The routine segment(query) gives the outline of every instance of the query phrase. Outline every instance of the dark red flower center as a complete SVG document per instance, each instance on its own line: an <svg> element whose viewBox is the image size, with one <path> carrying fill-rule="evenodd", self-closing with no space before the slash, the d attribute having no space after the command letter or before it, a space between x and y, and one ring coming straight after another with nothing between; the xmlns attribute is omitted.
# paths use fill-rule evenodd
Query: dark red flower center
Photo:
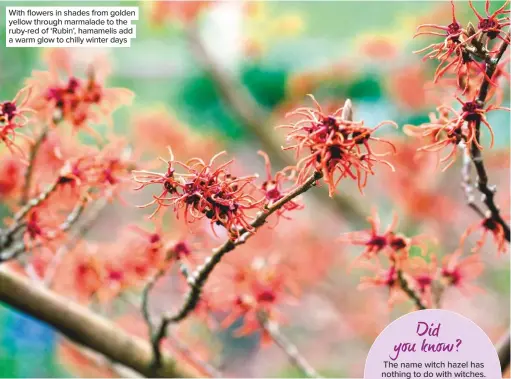
<svg viewBox="0 0 511 379"><path fill-rule="evenodd" d="M455 285L459 284L459 283L461 279L461 275L458 269L450 270L446 268L443 268L442 271L442 276L449 278L452 284Z"/></svg>
<svg viewBox="0 0 511 379"><path fill-rule="evenodd" d="M7 120L10 121L16 116L16 112L17 108L15 103L8 101L2 104L1 109L1 115L6 117Z"/></svg>
<svg viewBox="0 0 511 379"><path fill-rule="evenodd" d="M447 31L449 36L458 36L460 33L461 29L461 25L457 22L453 22L447 26L448 30Z"/></svg>
<svg viewBox="0 0 511 379"><path fill-rule="evenodd" d="M415 278L415 279L420 288L421 292L423 292L432 282L432 278L428 275L421 275Z"/></svg>
<svg viewBox="0 0 511 379"><path fill-rule="evenodd" d="M173 250L177 257L179 259L184 256L188 256L191 254L191 250L188 245L184 241L180 241L175 244Z"/></svg>
<svg viewBox="0 0 511 379"><path fill-rule="evenodd" d="M463 103L462 110L465 114L464 115L464 119L468 121L478 121L481 117L481 116L477 111L481 109L479 105L476 101L473 101L469 102Z"/></svg>
<svg viewBox="0 0 511 379"><path fill-rule="evenodd" d="M491 29L498 28L499 26L498 22L495 19L491 18L485 18L487 19L482 19L478 24L478 28L482 30L486 30Z"/></svg>
<svg viewBox="0 0 511 379"><path fill-rule="evenodd" d="M108 279L111 281L120 281L122 280L124 276L123 272L122 272L118 270L111 270L108 274Z"/></svg>
<svg viewBox="0 0 511 379"><path fill-rule="evenodd" d="M387 244L387 240L385 237L381 236L375 236L371 238L366 244L368 246L376 247L379 250L383 249Z"/></svg>
<svg viewBox="0 0 511 379"><path fill-rule="evenodd" d="M402 249L406 247L407 245L406 241L401 237L395 237L391 239L390 245L393 249L397 251Z"/></svg>
<svg viewBox="0 0 511 379"><path fill-rule="evenodd" d="M75 93L78 88L80 84L77 78L71 77L70 79L69 77L68 84L66 90L67 92L72 94Z"/></svg>
<svg viewBox="0 0 511 379"><path fill-rule="evenodd" d="M257 297L257 301L260 302L273 302L276 298L274 291L267 289L269 290L264 290L258 293Z"/></svg>
<svg viewBox="0 0 511 379"><path fill-rule="evenodd" d="M150 243L154 244L155 243L159 242L161 239L160 235L158 233L155 233L151 234L149 239Z"/></svg>
<svg viewBox="0 0 511 379"><path fill-rule="evenodd" d="M483 222L483 224L482 224L485 229L490 230L492 231L496 229L498 224L491 218L486 218Z"/></svg>

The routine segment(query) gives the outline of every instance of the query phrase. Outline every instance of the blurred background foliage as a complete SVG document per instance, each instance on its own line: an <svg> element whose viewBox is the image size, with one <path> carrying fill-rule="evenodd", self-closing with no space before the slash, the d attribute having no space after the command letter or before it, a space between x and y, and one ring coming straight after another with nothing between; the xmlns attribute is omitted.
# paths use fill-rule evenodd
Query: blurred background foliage
<svg viewBox="0 0 511 379"><path fill-rule="evenodd" d="M252 3L255 9L249 17L218 12L204 15L201 25L213 55L243 83L263 109L271 114L286 108L286 104L302 99L307 92L313 92L317 98L337 100L351 98L355 105L357 114L370 125L385 119L392 119L401 126L408 123L417 124L428 121L428 114L434 107L422 90L423 78L431 78L435 68L433 63L419 64L420 59L411 52L426 44L425 39L412 40L418 20L428 20L441 9L449 14L449 6L446 2L404 1L380 1L297 2L278 2ZM148 16L148 3L103 1L99 2L4 2L0 5L0 99L11 99L34 69L42 69L40 48L5 48L5 6L54 5L102 5L140 6L140 17L137 23L137 36L129 48L112 48L113 72L109 82L111 86L127 87L137 94L133 109L122 109L115 114L117 130L129 128L130 117L140 109L160 104L172 110L178 118L204 134L215 134L236 151L251 143L254 136L224 103L217 87L208 73L197 60L183 35L183 26L180 22L157 25ZM74 374L62 368L55 354L56 334L36 321L0 306L0 377L66 377ZM495 126L497 148L509 148L509 112L493 112L489 121ZM485 285L509 299L509 267L493 270ZM250 340L234 342L227 335L225 342L230 342L233 354ZM459 19L464 20L469 15L470 8L460 6ZM276 374L295 378L299 374L291 369ZM343 371L334 371L331 376L344 376ZM492 2L495 9L504 2Z"/></svg>

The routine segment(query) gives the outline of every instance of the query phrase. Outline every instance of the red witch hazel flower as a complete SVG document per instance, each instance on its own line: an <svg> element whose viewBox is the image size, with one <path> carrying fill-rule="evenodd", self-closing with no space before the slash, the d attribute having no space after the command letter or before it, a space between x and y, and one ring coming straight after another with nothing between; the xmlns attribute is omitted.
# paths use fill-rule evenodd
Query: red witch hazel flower
<svg viewBox="0 0 511 379"><path fill-rule="evenodd" d="M236 331L236 336L246 336L258 331L262 331L261 342L265 346L272 341L271 335L267 329L262 327L262 321L265 320L269 326L280 324L285 321L284 316L276 309L277 305L284 303L294 303L296 290L290 281L290 278L281 262L273 262L269 259L264 259L260 257L253 260L249 266L240 268L235 272L234 281L236 292L231 304L231 310L229 314L222 322L221 326L227 328L239 318L243 318L243 326Z"/></svg>
<svg viewBox="0 0 511 379"><path fill-rule="evenodd" d="M376 288L386 288L389 292L389 296L388 303L389 307L393 306L401 298L406 299L401 288L401 286L398 280L398 271L396 265L391 260L388 268L383 267L379 259L374 260L376 261L366 261L360 262L360 267L367 269L373 273L373 276L365 276L361 277L358 289L361 290Z"/></svg>
<svg viewBox="0 0 511 379"><path fill-rule="evenodd" d="M97 74L97 68L90 66L85 79L72 74L67 66L67 76L63 78L57 69L50 72L35 72L28 82L34 89L35 95L30 104L46 122L52 125L62 121L68 122L75 131L84 130L101 139L95 130L90 126L89 122L100 122L104 119L109 120L109 116L117 107L131 103L133 95L131 91L123 88L106 88Z"/></svg>
<svg viewBox="0 0 511 379"><path fill-rule="evenodd" d="M484 265L479 254L473 254L463 259L461 250L458 250L452 254L445 256L442 261L441 274L442 279L448 285L456 287L463 293L467 295L476 292L481 292L480 288L470 283L471 282L481 275L484 269Z"/></svg>
<svg viewBox="0 0 511 379"><path fill-rule="evenodd" d="M24 156L24 152L19 146L15 144L15 137L18 136L30 140L29 138L20 133L16 133L16 129L22 128L23 126L27 124L28 120L26 113L32 111L30 108L26 107L27 102L30 96L31 89L27 86L18 92L12 101L5 101L0 104L0 141L2 141L11 153L15 154L15 150L22 156Z"/></svg>
<svg viewBox="0 0 511 379"><path fill-rule="evenodd" d="M379 232L381 222L377 213L373 209L373 215L367 218L371 226L369 230L350 232L341 236L340 241L350 244L360 246L366 246L359 259L368 260L378 255L384 251L392 261L397 262L408 257L410 247L414 245L420 245L424 241L424 236L417 236L410 238L395 232L398 222L397 214L394 214L392 222L384 232Z"/></svg>
<svg viewBox="0 0 511 379"><path fill-rule="evenodd" d="M420 148L419 151L424 151L437 152L448 146L452 146L451 152L440 160L441 163L448 162L443 169L443 171L450 167L455 161L459 144L463 142L469 147L473 142L481 151L483 148L476 137L477 124L483 123L489 130L491 137L490 148L493 147L494 139L493 129L486 119L486 113L495 110L508 110L510 109L489 104L485 110L476 97L472 100L464 101L456 96L456 100L461 104L461 109L459 112L450 106L443 105L437 108L439 114L438 118L435 114L430 115L431 122L417 127L410 125L405 125L404 130L406 134L417 137L429 139L431 143ZM448 115L453 113L454 117Z"/></svg>
<svg viewBox="0 0 511 379"><path fill-rule="evenodd" d="M163 207L172 206L177 215L182 212L186 222L192 222L205 217L209 219L214 233L214 225L222 225L229 231L232 238L239 237L241 229L252 230L246 211L259 209L265 199L256 200L247 192L247 187L252 186L256 176L237 177L231 174L227 167L233 162L233 159L214 168L215 161L226 152L217 153L207 164L201 159L194 158L185 163L175 160L172 152L169 147L170 161L159 158L168 165L166 173L159 173L141 170L133 172L135 182L141 183L137 190L155 184L162 187L160 194L153 197L153 201L139 207L143 208L157 204L156 210L151 214L150 219ZM176 173L176 166L182 167L186 173Z"/></svg>
<svg viewBox="0 0 511 379"><path fill-rule="evenodd" d="M285 182L293 182L293 177L295 173L294 167L287 167L277 173L273 177L271 170L271 163L267 153L260 151L257 153L264 158L266 170L266 179L262 184L260 188L265 195L267 202L266 206L271 206L280 200L290 192L294 187L294 185L284 189ZM279 217L282 216L288 218L282 215L287 211L303 209L303 205L296 198L284 204L285 205L276 212Z"/></svg>
<svg viewBox="0 0 511 379"><path fill-rule="evenodd" d="M437 260L435 255L431 255L429 262L421 257L413 257L406 261L404 271L406 271L405 277L415 291L416 290L420 295L422 300L427 307L431 307L433 303L433 285L437 277L438 273ZM411 281L407 279L411 277Z"/></svg>
<svg viewBox="0 0 511 379"><path fill-rule="evenodd" d="M449 68L455 67L455 71L459 74L463 67L472 63L475 63L468 52L464 50L464 46L472 37L467 37L467 32L456 19L455 12L454 2L451 0L452 12L452 23L446 26L434 24L424 24L417 27L417 31L414 38L420 35L427 35L440 36L446 38L441 42L431 44L424 48L413 52L418 54L430 50L423 58L423 60L432 59L438 59L440 63L435 73L434 79L435 84L441 76L446 73ZM422 29L430 29L425 31ZM454 55L453 59L450 58Z"/></svg>
<svg viewBox="0 0 511 379"><path fill-rule="evenodd" d="M464 243L468 237L470 235L478 230L482 230L482 234L480 238L472 250L475 253L481 250L485 243L487 238L488 234L492 235L497 248L497 253L506 253L508 250L508 244L506 239L505 232L501 224L493 219L492 217L488 217L470 226L469 227L462 236L460 244L463 246Z"/></svg>
<svg viewBox="0 0 511 379"><path fill-rule="evenodd" d="M485 5L485 9L486 17L483 17L475 8L472 1L469 0L469 4L479 21L477 26L478 30L474 36L478 36L484 34L491 40L496 38L500 39L506 43L510 43L509 35L504 37L501 35L503 27L510 25L510 17L499 17L509 13L508 4L509 6L509 0L506 1L501 7L491 14L489 9L490 5L490 1L486 0Z"/></svg>
<svg viewBox="0 0 511 379"><path fill-rule="evenodd" d="M366 184L368 175L374 175L374 167L376 163L382 163L387 165L393 170L392 164L380 158L395 151L394 146L389 142L373 136L373 133L383 125L397 126L393 121L384 121L373 128L365 127L363 121L353 122L351 101L347 100L343 107L328 115L323 113L321 106L317 103L313 96L309 95L317 108L299 108L288 114L305 117L294 124L278 126L278 127L291 129L287 137L287 141L291 141L295 143L282 149L287 150L295 150L297 160L305 149L307 155L300 159L296 166L298 172L297 183L301 185L314 170L321 170L324 175L324 180L328 184L330 197L334 194L336 187L342 179L348 177L357 181L361 193ZM372 142L380 142L389 146L392 150L382 153L375 153L370 144Z"/></svg>
<svg viewBox="0 0 511 379"><path fill-rule="evenodd" d="M445 41L438 43L434 43L413 53L421 53L430 50L422 59L438 59L440 62L435 73L434 78L435 84L449 69L453 69L459 79L464 81L468 84L470 78L470 74L475 67L486 77L483 62L479 62L474 59L474 54L482 59L482 54L480 37L483 32L491 39L496 37L498 33L494 34L496 30L505 25L499 23L495 17L498 14L503 11L501 9L487 19L482 20L480 16L479 30L476 32L470 23L466 30L462 28L460 24L456 19L454 11L454 2L451 0L452 12L452 23L446 26L431 24L420 25L415 36L422 35L432 35L445 37ZM425 28L436 29L444 32L430 31L421 31ZM487 10L489 5L487 1Z"/></svg>

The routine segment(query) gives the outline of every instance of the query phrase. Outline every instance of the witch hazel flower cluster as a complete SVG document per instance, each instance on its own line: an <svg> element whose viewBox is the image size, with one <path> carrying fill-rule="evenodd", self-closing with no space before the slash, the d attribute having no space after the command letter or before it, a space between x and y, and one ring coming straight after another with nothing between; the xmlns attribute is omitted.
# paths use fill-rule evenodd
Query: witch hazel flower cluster
<svg viewBox="0 0 511 379"><path fill-rule="evenodd" d="M338 185L341 180L347 178L355 180L361 192L365 186L369 175L375 175L374 167L379 163L389 166L393 170L392 165L381 157L395 152L395 147L390 142L374 136L373 133L381 127L387 125L398 128L394 121L384 121L373 128L364 125L364 121L353 121L353 111L351 101L347 101L345 105L331 114L324 113L321 107L312 95L311 96L316 108L299 108L289 114L289 116L300 116L300 120L292 124L279 126L290 130L287 136L288 145L283 150L294 150L297 160L296 169L298 173L297 183L301 183L315 170L321 171L329 190L329 196L333 196ZM385 152L375 152L371 144L383 144L386 148Z"/></svg>
<svg viewBox="0 0 511 379"><path fill-rule="evenodd" d="M75 68L74 57L69 50L48 50L46 57L49 69L45 71L34 71L26 81L25 86L12 100L0 103L1 150L0 154L9 153L18 164L9 167L12 172L6 178L0 195L12 213L5 221L6 227L0 235L0 247L8 252L0 261L15 258L25 250L30 251L34 257L44 251L54 255L70 238L70 231L92 203L100 199L111 200L120 199L120 193L129 181L131 169L138 167L135 152L130 151L124 138L116 135L111 129L100 136L93 124L107 121L122 102L118 103L118 99L130 100L133 95L128 89L110 89L96 73L103 68L93 61L85 75ZM94 136L99 143L84 144L80 139L83 132ZM62 79L62 70L66 73L68 79ZM104 116L104 120L99 119L100 114Z"/></svg>
<svg viewBox="0 0 511 379"><path fill-rule="evenodd" d="M216 162L225 152L219 153L212 157L208 163L199 158L191 159L185 163L175 160L171 149L169 148L170 159L166 163L168 167L165 173L161 173L146 171L134 171L134 180L140 184L139 189L155 184L161 186L162 190L152 201L140 207L157 205L155 210L150 217L151 218L163 207L172 207L176 215L182 213L185 221L192 222L207 217L211 222L211 226L221 225L234 236L238 237L242 229L252 230L247 213L253 209L258 209L263 202L264 198L258 200L248 193L248 187L253 185L256 176L250 176L236 177L230 172L229 167L233 161L226 162L215 167ZM184 173L179 173L178 169L183 169Z"/></svg>
<svg viewBox="0 0 511 379"><path fill-rule="evenodd" d="M20 156L24 159L24 153L23 151L16 142L16 138L30 139L22 133L18 133L19 129L22 129L28 123L31 110L27 105L31 91L30 87L25 87L17 93L13 100L0 102L0 140L9 150L14 155Z"/></svg>
<svg viewBox="0 0 511 379"><path fill-rule="evenodd" d="M233 160L220 164L215 163L225 152L218 153L207 163L197 157L184 162L176 160L169 146L170 161L160 158L168 166L164 173L143 170L134 172L134 181L140 184L136 190L155 185L160 186L160 192L148 203L139 207L157 206L149 218L153 218L162 208L171 207L178 217L182 215L186 222L192 223L203 218L209 219L211 226L220 225L224 227L232 238L239 238L242 232L255 230L251 223L260 212L264 212L278 204L277 215L282 216L287 212L304 208L299 199L292 198L283 200L288 194L304 185L315 173L324 180L328 187L330 196L333 196L341 180L347 178L355 180L361 192L369 175L374 175L376 163L381 163L393 169L392 165L381 157L395 152L395 147L389 142L372 134L383 125L397 126L393 121L385 121L373 128L365 126L363 121L352 121L353 111L351 101L346 101L345 105L330 115L324 114L321 107L314 97L310 95L317 108L299 108L287 115L290 117L299 115L304 118L295 123L276 127L289 129L287 140L295 143L282 149L295 151L296 165L287 167L279 171L273 176L269 156L263 151L258 152L265 160L266 178L260 185L255 182L259 175L237 177L229 170ZM372 144L381 144L387 147L387 152L375 152Z"/></svg>
<svg viewBox="0 0 511 379"><path fill-rule="evenodd" d="M499 88L499 80L506 75L500 60L509 44L509 32L504 29L509 26L507 3L492 13L490 9L490 1L485 2L485 17L479 13L471 2L469 3L477 18L476 27L469 23L465 29L456 19L454 2L451 2L452 22L448 25L425 24L418 26L416 36L429 35L444 38L442 42L436 42L417 52L427 52L424 59L440 61L434 76L434 82L445 90L450 90L458 107L446 103L439 105L436 113L430 113L430 122L418 126L404 125L405 133L421 140L424 146L418 148L418 152L448 152L438 158L438 163L443 164L442 172L453 166L459 151L464 150L466 166L475 165L477 176L477 189L482 192L482 203L489 209L485 213L473 200L470 170L465 166L461 178L470 207L476 211L481 220L468 227L461 237L458 248L451 254L446 255L440 260L436 254L429 251L434 240L421 237L407 237L397 232L397 219L384 231L379 230L380 221L376 213L368 219L372 227L367 231L347 233L340 240L345 243L365 248L353 265L370 271L374 275L362 277L360 288L381 287L389 289L389 304L394 304L398 298L411 298L418 308L439 306L441 294L448 287L456 287L466 294L477 292L479 288L471 282L482 274L484 267L480 254L488 236L492 236L498 253L507 252L509 242L509 228L493 199L495 190L489 189L487 175L482 156L481 127L486 127L489 133L489 146L493 147L495 138L492 127L488 121L487 114L495 110L510 110L492 101ZM480 230L481 238L471 247L468 237ZM468 244L470 253L465 254Z"/></svg>
<svg viewBox="0 0 511 379"><path fill-rule="evenodd" d="M481 123L490 133L490 149L494 144L494 135L493 128L488 121L488 113L495 110L511 110L500 105L502 97L492 96L499 90L501 78L507 77L505 61L499 62L510 39L508 28L510 24L508 2L495 11L490 11L490 1L486 0L484 15L477 11L473 3L468 2L476 17L473 23L469 23L464 27L457 21L455 13L455 3L451 1L452 15L452 22L448 25L426 24L420 25L415 36L431 36L445 38L440 42L435 42L415 53L426 53L423 60L434 60L439 61L434 80L436 84L453 93L451 98L458 106L453 106L447 101L437 107L438 114L432 114L430 122L417 127L409 125L405 126L405 133L425 140L425 145L419 150L433 152L449 151L440 160L446 171L456 160L458 150L466 146L466 153L473 147L483 151L483 146L479 139L480 127ZM453 76L455 80L441 80Z"/></svg>

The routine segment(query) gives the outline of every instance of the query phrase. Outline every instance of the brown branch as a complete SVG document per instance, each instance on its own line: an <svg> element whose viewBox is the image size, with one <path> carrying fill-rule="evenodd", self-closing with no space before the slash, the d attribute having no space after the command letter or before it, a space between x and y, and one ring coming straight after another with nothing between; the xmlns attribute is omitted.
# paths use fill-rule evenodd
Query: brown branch
<svg viewBox="0 0 511 379"><path fill-rule="evenodd" d="M249 238L253 236L258 228L265 224L268 217L283 207L288 202L315 186L317 181L323 177L323 172L316 171L300 186L295 189L275 203L259 213L255 219L251 224L252 230L248 230L244 229L240 231L240 237L234 240L229 239L221 246L213 250L212 255L205 259L204 264L198 267L196 271L190 274L187 280L190 289L185 297L185 301L176 313L164 315L158 327L153 334L152 344L155 349L155 364L160 353L160 346L161 342L166 335L166 331L169 324L177 323L185 319L195 308L199 302L203 287L216 265L220 262L224 255L235 249L236 247L245 243Z"/></svg>
<svg viewBox="0 0 511 379"><path fill-rule="evenodd" d="M398 280L402 290L404 291L415 304L419 310L423 310L428 308L427 307L423 302L420 296L416 292L416 291L411 288L407 280L404 276L402 271L398 270L397 272Z"/></svg>
<svg viewBox="0 0 511 379"><path fill-rule="evenodd" d="M141 310L144 319L148 327L148 332L153 354L153 360L152 365L155 367L160 367L162 360L162 352L160 348L161 340L164 338L155 332L155 327L153 322L151 318L149 307L149 295L157 281L165 275L166 271L165 269L160 269L151 277L145 286L142 292Z"/></svg>
<svg viewBox="0 0 511 379"><path fill-rule="evenodd" d="M115 324L101 317L84 307L56 294L41 286L34 286L30 280L9 270L6 266L0 266L0 301L51 326L71 340L95 351L110 359L134 370L145 376L166 378L187 377L193 374L186 371L181 367L166 353L162 354L161 365L157 368L152 367L152 350L150 345L142 339L127 333Z"/></svg>
<svg viewBox="0 0 511 379"><path fill-rule="evenodd" d="M278 326L270 323L265 314L259 314L258 319L261 326L277 346L281 348L294 366L308 378L322 378L319 374L300 353L297 347L280 332Z"/></svg>
<svg viewBox="0 0 511 379"><path fill-rule="evenodd" d="M501 370L502 374L507 370L510 364L511 355L510 346L510 330L508 330L500 339L496 344L496 348L501 366Z"/></svg>
<svg viewBox="0 0 511 379"><path fill-rule="evenodd" d="M205 376L213 378L222 378L223 374L217 368L213 366L209 363L203 360L190 348L188 346L172 335L168 335L166 340L170 340L172 347L180 352L186 358L188 362L199 370L201 376Z"/></svg>
<svg viewBox="0 0 511 379"><path fill-rule="evenodd" d="M46 125L37 139L30 149L29 156L29 163L25 172L24 181L24 185L21 193L20 204L23 205L28 201L32 179L35 162L36 157L39 150L42 144L45 140L48 134L49 129Z"/></svg>
<svg viewBox="0 0 511 379"><path fill-rule="evenodd" d="M154 325L150 315L149 304L149 295L157 281L162 278L166 271L164 268L156 272L149 280L143 290L140 309L141 307L142 314L148 328L148 332L153 352L153 367L156 367L161 364L162 356L160 349L160 341L155 341L154 330ZM167 333L167 339L171 338L173 347L186 357L187 361L199 371L201 376L214 377L219 378L223 376L221 372L207 362L206 362L201 359L188 347L172 336L168 336L168 330ZM167 261L170 257L170 254L167 254Z"/></svg>
<svg viewBox="0 0 511 379"><path fill-rule="evenodd" d="M476 212L481 218L486 218L485 213L481 209L476 203L474 193L474 189L471 177L471 170L472 164L470 152L468 148L463 155L462 178L462 187L464 191L468 206Z"/></svg>
<svg viewBox="0 0 511 379"><path fill-rule="evenodd" d="M282 166L288 166L296 164L290 157L282 151L280 142L273 138L273 134L265 126L270 117L268 113L261 107L246 88L241 83L219 66L207 51L201 40L196 26L192 25L187 31L187 35L190 47L212 79L229 108L242 123L259 141L264 149L276 163ZM337 194L331 199L324 187L321 191L313 191L321 201L335 204L341 217L357 227L365 224L366 220L364 213L349 196Z"/></svg>
<svg viewBox="0 0 511 379"><path fill-rule="evenodd" d="M49 264L42 281L43 285L51 288L59 265L66 255L73 250L76 245L77 241L85 236L98 218L101 212L106 206L108 204L106 198L102 198L90 207L90 211L86 220L74 230L69 235L67 242L60 247L52 258ZM89 201L88 192L87 192L75 207L68 216L64 223L60 225L59 229L62 231L67 231L74 226L84 211L87 201Z"/></svg>
<svg viewBox="0 0 511 379"><path fill-rule="evenodd" d="M472 161L476 170L477 176L477 180L476 184L478 189L482 195L482 201L489 210L491 219L502 227L506 240L510 242L510 227L504 220L501 215L500 211L494 200L496 189L494 186L489 186L488 181L489 181L487 171L483 159L482 152L474 142L470 147ZM492 77L500 60L504 54L508 46L507 42L503 41L495 58L486 58L487 65L486 69L486 73L479 91L477 101L482 105L484 104L488 95L491 82L487 79ZM476 128L475 135L476 141L480 144L481 133L480 129L481 121L480 118L476 123Z"/></svg>
<svg viewBox="0 0 511 379"><path fill-rule="evenodd" d="M489 186L488 181L489 181L481 150L473 142L469 152L477 174L477 187L482 195L482 201L488 209L491 219L502 227L506 240L510 242L510 226L503 220L499 209L494 200L496 189L494 186ZM493 59L488 53L486 56L486 71L479 92L477 100L480 105L483 106L489 93L490 85L490 80L493 76L497 68L499 62L503 56L509 44L503 40L496 55ZM510 332L508 331L501 341L499 341L496 347L501 365L502 374L509 367L510 361ZM481 122L480 118L476 123L475 139L480 144L481 132L480 130ZM474 210L485 218L487 217L482 211L471 206ZM469 205L471 199L468 195ZM507 35L509 39L509 32Z"/></svg>
<svg viewBox="0 0 511 379"><path fill-rule="evenodd" d="M29 200L14 216L12 225L5 230L0 230L0 263L15 257L24 251L24 245L20 251L20 244L16 244L14 247L12 246L15 241L15 235L26 225L23 221L24 218L31 210L39 205L47 199L56 189L58 185L58 181L56 181L35 197ZM12 252L9 254L5 254L5 251Z"/></svg>

